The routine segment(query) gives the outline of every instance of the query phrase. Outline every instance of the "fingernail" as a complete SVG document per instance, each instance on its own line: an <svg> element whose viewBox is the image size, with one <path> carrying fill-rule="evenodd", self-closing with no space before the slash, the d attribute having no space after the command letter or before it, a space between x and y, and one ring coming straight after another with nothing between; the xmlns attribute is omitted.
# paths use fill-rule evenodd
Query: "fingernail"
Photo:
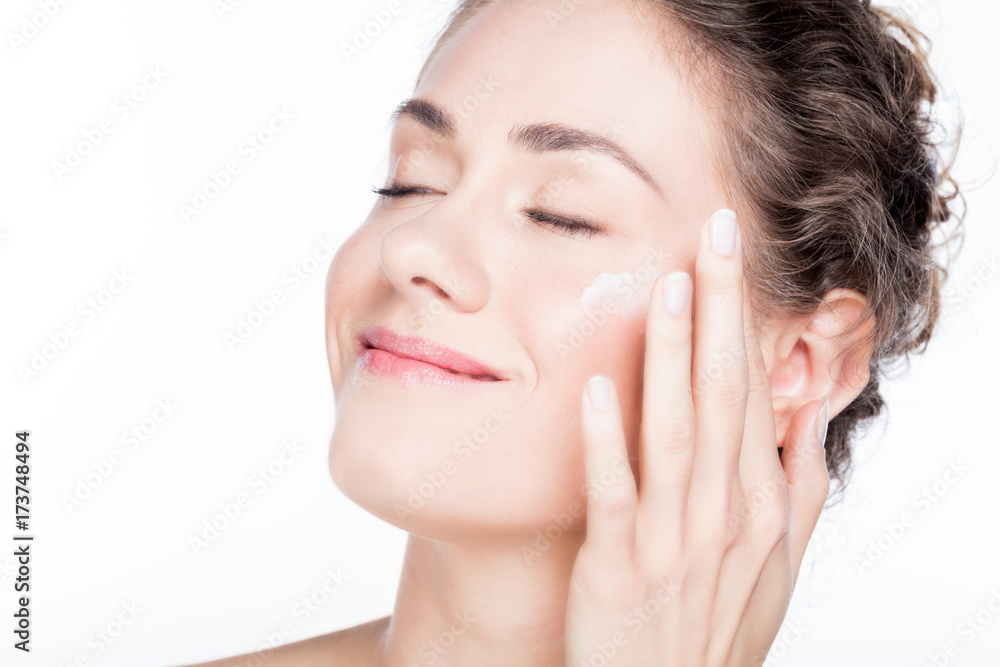
<svg viewBox="0 0 1000 667"><path fill-rule="evenodd" d="M590 403L593 408L598 411L603 411L607 409L610 404L610 398L609 389L607 381L603 376L598 375L590 378L586 385L586 392Z"/></svg>
<svg viewBox="0 0 1000 667"><path fill-rule="evenodd" d="M730 209L722 209L713 214L710 220L710 240L713 251L722 256L731 256L735 251L737 232L736 214Z"/></svg>
<svg viewBox="0 0 1000 667"><path fill-rule="evenodd" d="M672 274L666 278L663 291L663 297L664 305L668 312L674 315L679 315L684 313L690 304L692 292L692 284L689 276L686 272L680 271Z"/></svg>
<svg viewBox="0 0 1000 667"><path fill-rule="evenodd" d="M819 413L816 420L818 444L820 448L825 449L828 424L829 406L829 401L828 397L824 397L824 404Z"/></svg>

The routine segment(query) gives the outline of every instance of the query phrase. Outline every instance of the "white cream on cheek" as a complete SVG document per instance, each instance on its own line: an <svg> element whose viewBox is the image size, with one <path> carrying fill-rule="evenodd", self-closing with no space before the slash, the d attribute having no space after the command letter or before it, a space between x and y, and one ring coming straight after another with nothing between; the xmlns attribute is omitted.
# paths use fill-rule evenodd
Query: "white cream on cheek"
<svg viewBox="0 0 1000 667"><path fill-rule="evenodd" d="M581 298L581 306L588 312L602 311L610 315L616 315L620 317L632 317L643 316L647 313L652 291L652 287L656 279L662 272L643 268L638 273L626 272L617 274L603 273L597 275L593 283L584 289Z"/></svg>

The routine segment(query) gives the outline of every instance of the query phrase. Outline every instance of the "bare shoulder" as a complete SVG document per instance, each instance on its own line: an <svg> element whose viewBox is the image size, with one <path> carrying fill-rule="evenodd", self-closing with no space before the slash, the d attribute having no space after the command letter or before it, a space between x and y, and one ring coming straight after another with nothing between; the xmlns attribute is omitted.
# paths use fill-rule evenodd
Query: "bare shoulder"
<svg viewBox="0 0 1000 667"><path fill-rule="evenodd" d="M198 664L187 667L250 667L263 664L267 667L329 667L339 665L349 665L359 667L377 667L377 644L392 616L386 616L356 626L279 646L268 656L258 653L250 653Z"/></svg>

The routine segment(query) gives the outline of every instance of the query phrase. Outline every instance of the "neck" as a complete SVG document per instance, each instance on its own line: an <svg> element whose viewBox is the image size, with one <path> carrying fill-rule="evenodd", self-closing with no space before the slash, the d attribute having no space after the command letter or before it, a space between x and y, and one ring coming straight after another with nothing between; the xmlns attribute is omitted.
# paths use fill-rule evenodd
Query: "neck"
<svg viewBox="0 0 1000 667"><path fill-rule="evenodd" d="M525 667L548 667L564 664L565 621L570 575L582 539L569 533L552 542L536 542L537 534L506 543L472 544L436 541L410 534L392 618L378 642L381 667L407 667L419 665L517 665Z"/></svg>

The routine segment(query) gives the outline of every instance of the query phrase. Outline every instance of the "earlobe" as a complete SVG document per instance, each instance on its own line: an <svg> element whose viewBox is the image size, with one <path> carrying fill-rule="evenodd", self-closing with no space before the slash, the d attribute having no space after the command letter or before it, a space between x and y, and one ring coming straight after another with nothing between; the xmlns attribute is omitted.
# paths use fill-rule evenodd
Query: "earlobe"
<svg viewBox="0 0 1000 667"><path fill-rule="evenodd" d="M855 290L837 288L829 292L814 313L804 318L781 321L769 337L772 341L769 372L778 446L783 445L792 416L806 403L828 396L830 403L830 420L853 401L869 382L869 364L873 350L870 342L864 341L873 324L871 317L851 333L846 335L863 314L867 299Z"/></svg>

